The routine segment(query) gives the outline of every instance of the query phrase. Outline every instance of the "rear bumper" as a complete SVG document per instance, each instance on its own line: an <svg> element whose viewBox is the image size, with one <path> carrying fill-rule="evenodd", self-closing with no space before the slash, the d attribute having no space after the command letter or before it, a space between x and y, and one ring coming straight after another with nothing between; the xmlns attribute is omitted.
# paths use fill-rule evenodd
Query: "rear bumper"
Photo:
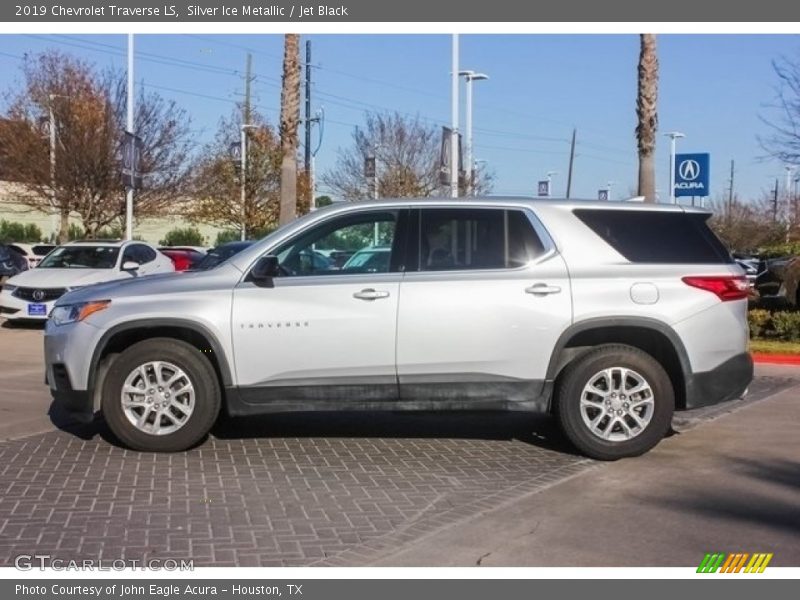
<svg viewBox="0 0 800 600"><path fill-rule="evenodd" d="M742 353L731 358L709 371L694 373L687 380L685 409L692 409L711 405L739 398L745 393L753 378L754 370L752 356L748 353Z"/></svg>

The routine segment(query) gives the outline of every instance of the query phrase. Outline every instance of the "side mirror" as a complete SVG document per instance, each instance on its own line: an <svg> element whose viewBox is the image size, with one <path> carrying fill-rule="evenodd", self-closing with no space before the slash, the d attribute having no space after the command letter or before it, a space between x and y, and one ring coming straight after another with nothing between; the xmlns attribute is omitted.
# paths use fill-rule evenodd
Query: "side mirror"
<svg viewBox="0 0 800 600"><path fill-rule="evenodd" d="M271 285L272 278L280 274L280 267L277 256L272 255L268 255L260 258L256 263L251 270L249 279L259 285Z"/></svg>
<svg viewBox="0 0 800 600"><path fill-rule="evenodd" d="M139 270L140 266L137 262L129 260L130 261L125 261L122 265L121 270L129 272L135 272Z"/></svg>

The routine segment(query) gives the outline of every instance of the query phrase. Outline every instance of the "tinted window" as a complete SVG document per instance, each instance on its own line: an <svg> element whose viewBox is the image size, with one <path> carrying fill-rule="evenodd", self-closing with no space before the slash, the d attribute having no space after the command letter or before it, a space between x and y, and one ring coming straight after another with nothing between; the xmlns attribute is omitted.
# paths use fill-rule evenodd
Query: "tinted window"
<svg viewBox="0 0 800 600"><path fill-rule="evenodd" d="M395 242L398 214L394 211L373 211L352 214L330 220L302 234L280 247L274 252L278 258L284 276L323 275L337 275L363 273L383 273L391 271L392 248Z"/></svg>
<svg viewBox="0 0 800 600"><path fill-rule="evenodd" d="M146 264L155 260L157 256L156 252L148 246L142 245L135 245L136 253L139 258L138 262L141 264Z"/></svg>
<svg viewBox="0 0 800 600"><path fill-rule="evenodd" d="M523 211L515 210L488 209L424 209L420 211L420 231L418 253L420 271L498 269L521 267L543 252L543 244L536 234L531 223Z"/></svg>
<svg viewBox="0 0 800 600"><path fill-rule="evenodd" d="M206 270L214 268L253 244L254 242L248 241L243 242L233 242L219 246L211 250L200 259L193 269L196 270Z"/></svg>
<svg viewBox="0 0 800 600"><path fill-rule="evenodd" d="M728 251L708 227L706 221L709 215L703 214L668 212L655 212L639 210L611 210L577 209L574 214L604 240L629 261L643 263L702 264L731 263L732 259Z"/></svg>
<svg viewBox="0 0 800 600"><path fill-rule="evenodd" d="M38 245L32 247L32 251L34 255L39 256L44 256L48 254L55 246L49 245Z"/></svg>

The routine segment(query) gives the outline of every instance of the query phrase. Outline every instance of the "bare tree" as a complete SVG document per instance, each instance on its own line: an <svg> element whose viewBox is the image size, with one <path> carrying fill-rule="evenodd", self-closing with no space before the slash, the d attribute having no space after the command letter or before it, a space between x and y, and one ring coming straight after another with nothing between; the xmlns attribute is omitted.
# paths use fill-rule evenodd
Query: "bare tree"
<svg viewBox="0 0 800 600"><path fill-rule="evenodd" d="M778 78L775 101L772 107L775 114L769 118L762 116L762 120L770 128L769 136L759 138L761 145L770 155L784 163L794 165L800 164L800 56L794 61L785 57L773 62L773 68Z"/></svg>
<svg viewBox="0 0 800 600"><path fill-rule="evenodd" d="M354 129L352 136L353 145L346 149L339 149L337 162L334 168L322 175L322 181L332 192L346 200L367 198L375 193L373 181L365 176L365 162L367 158L375 158L376 164L378 197L424 197L441 195L443 189L439 179L439 161L441 145L441 128L423 123L418 117L413 118L397 113L379 113L371 112L365 114L365 125ZM481 166L475 174L474 187L476 196L490 192L494 176Z"/></svg>
<svg viewBox="0 0 800 600"><path fill-rule="evenodd" d="M771 199L766 196L758 200L751 202L744 202L738 197L734 197L731 203L727 197L719 197L710 202L713 213L709 224L715 232L732 250L745 252L754 251L761 247L782 242L786 232L786 224L779 212L774 212Z"/></svg>
<svg viewBox="0 0 800 600"><path fill-rule="evenodd" d="M237 143L241 125L241 111L235 110L230 118L221 119L214 141L204 147L193 169L195 174L192 187L192 200L186 205L186 214L194 221L211 223L218 226L233 229L240 229L244 215L246 231L262 231L276 227L279 221L283 155L279 137L275 131L257 111L251 111L249 122L256 126L248 131L248 147L244 212L241 205L241 182L240 163L229 156L230 145ZM296 185L300 212L306 212L308 208L309 191L308 178L303 171L297 174Z"/></svg>
<svg viewBox="0 0 800 600"><path fill-rule="evenodd" d="M60 215L59 241L67 241L70 213L77 213L88 236L103 227L120 222L124 214L123 200L124 190L119 173L119 158L123 141L126 91L124 77L118 72L97 73L89 63L55 51L49 51L38 55L27 56L22 67L24 82L22 90L7 99L9 107L4 120L0 121L0 159L5 177L20 184L23 191L15 199L31 208L48 213L55 211ZM188 118L183 110L155 94L140 93L135 117L137 132L144 142L141 170L147 187L137 195L136 212L138 217L160 214L182 191L186 180L190 143ZM51 159L46 128L51 110L55 127L55 170L51 174Z"/></svg>
<svg viewBox="0 0 800 600"><path fill-rule="evenodd" d="M640 34L640 51L638 65L638 84L636 108L637 118L637 124L635 132L637 140L639 161L638 188L638 195L644 196L646 202L656 202L655 185L655 170L654 157L658 124L657 106L658 86L658 71L659 67L656 49L656 36L652 34Z"/></svg>
<svg viewBox="0 0 800 600"><path fill-rule="evenodd" d="M296 186L297 172L298 129L300 114L300 75L299 34L285 34L280 123L280 138L282 155L281 172L280 203L280 224L288 223L295 218L297 210L297 191Z"/></svg>

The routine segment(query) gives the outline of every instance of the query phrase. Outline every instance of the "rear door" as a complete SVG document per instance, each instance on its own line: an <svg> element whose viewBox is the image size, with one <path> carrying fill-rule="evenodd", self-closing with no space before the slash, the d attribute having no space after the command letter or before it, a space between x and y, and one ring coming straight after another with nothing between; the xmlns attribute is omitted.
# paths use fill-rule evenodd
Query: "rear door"
<svg viewBox="0 0 800 600"><path fill-rule="evenodd" d="M397 359L401 398L406 399L464 402L534 400L541 390L555 342L571 321L572 315L569 281L565 263L535 216L525 208L424 208L412 211L413 235L409 247L406 274L401 284L398 323Z"/></svg>

